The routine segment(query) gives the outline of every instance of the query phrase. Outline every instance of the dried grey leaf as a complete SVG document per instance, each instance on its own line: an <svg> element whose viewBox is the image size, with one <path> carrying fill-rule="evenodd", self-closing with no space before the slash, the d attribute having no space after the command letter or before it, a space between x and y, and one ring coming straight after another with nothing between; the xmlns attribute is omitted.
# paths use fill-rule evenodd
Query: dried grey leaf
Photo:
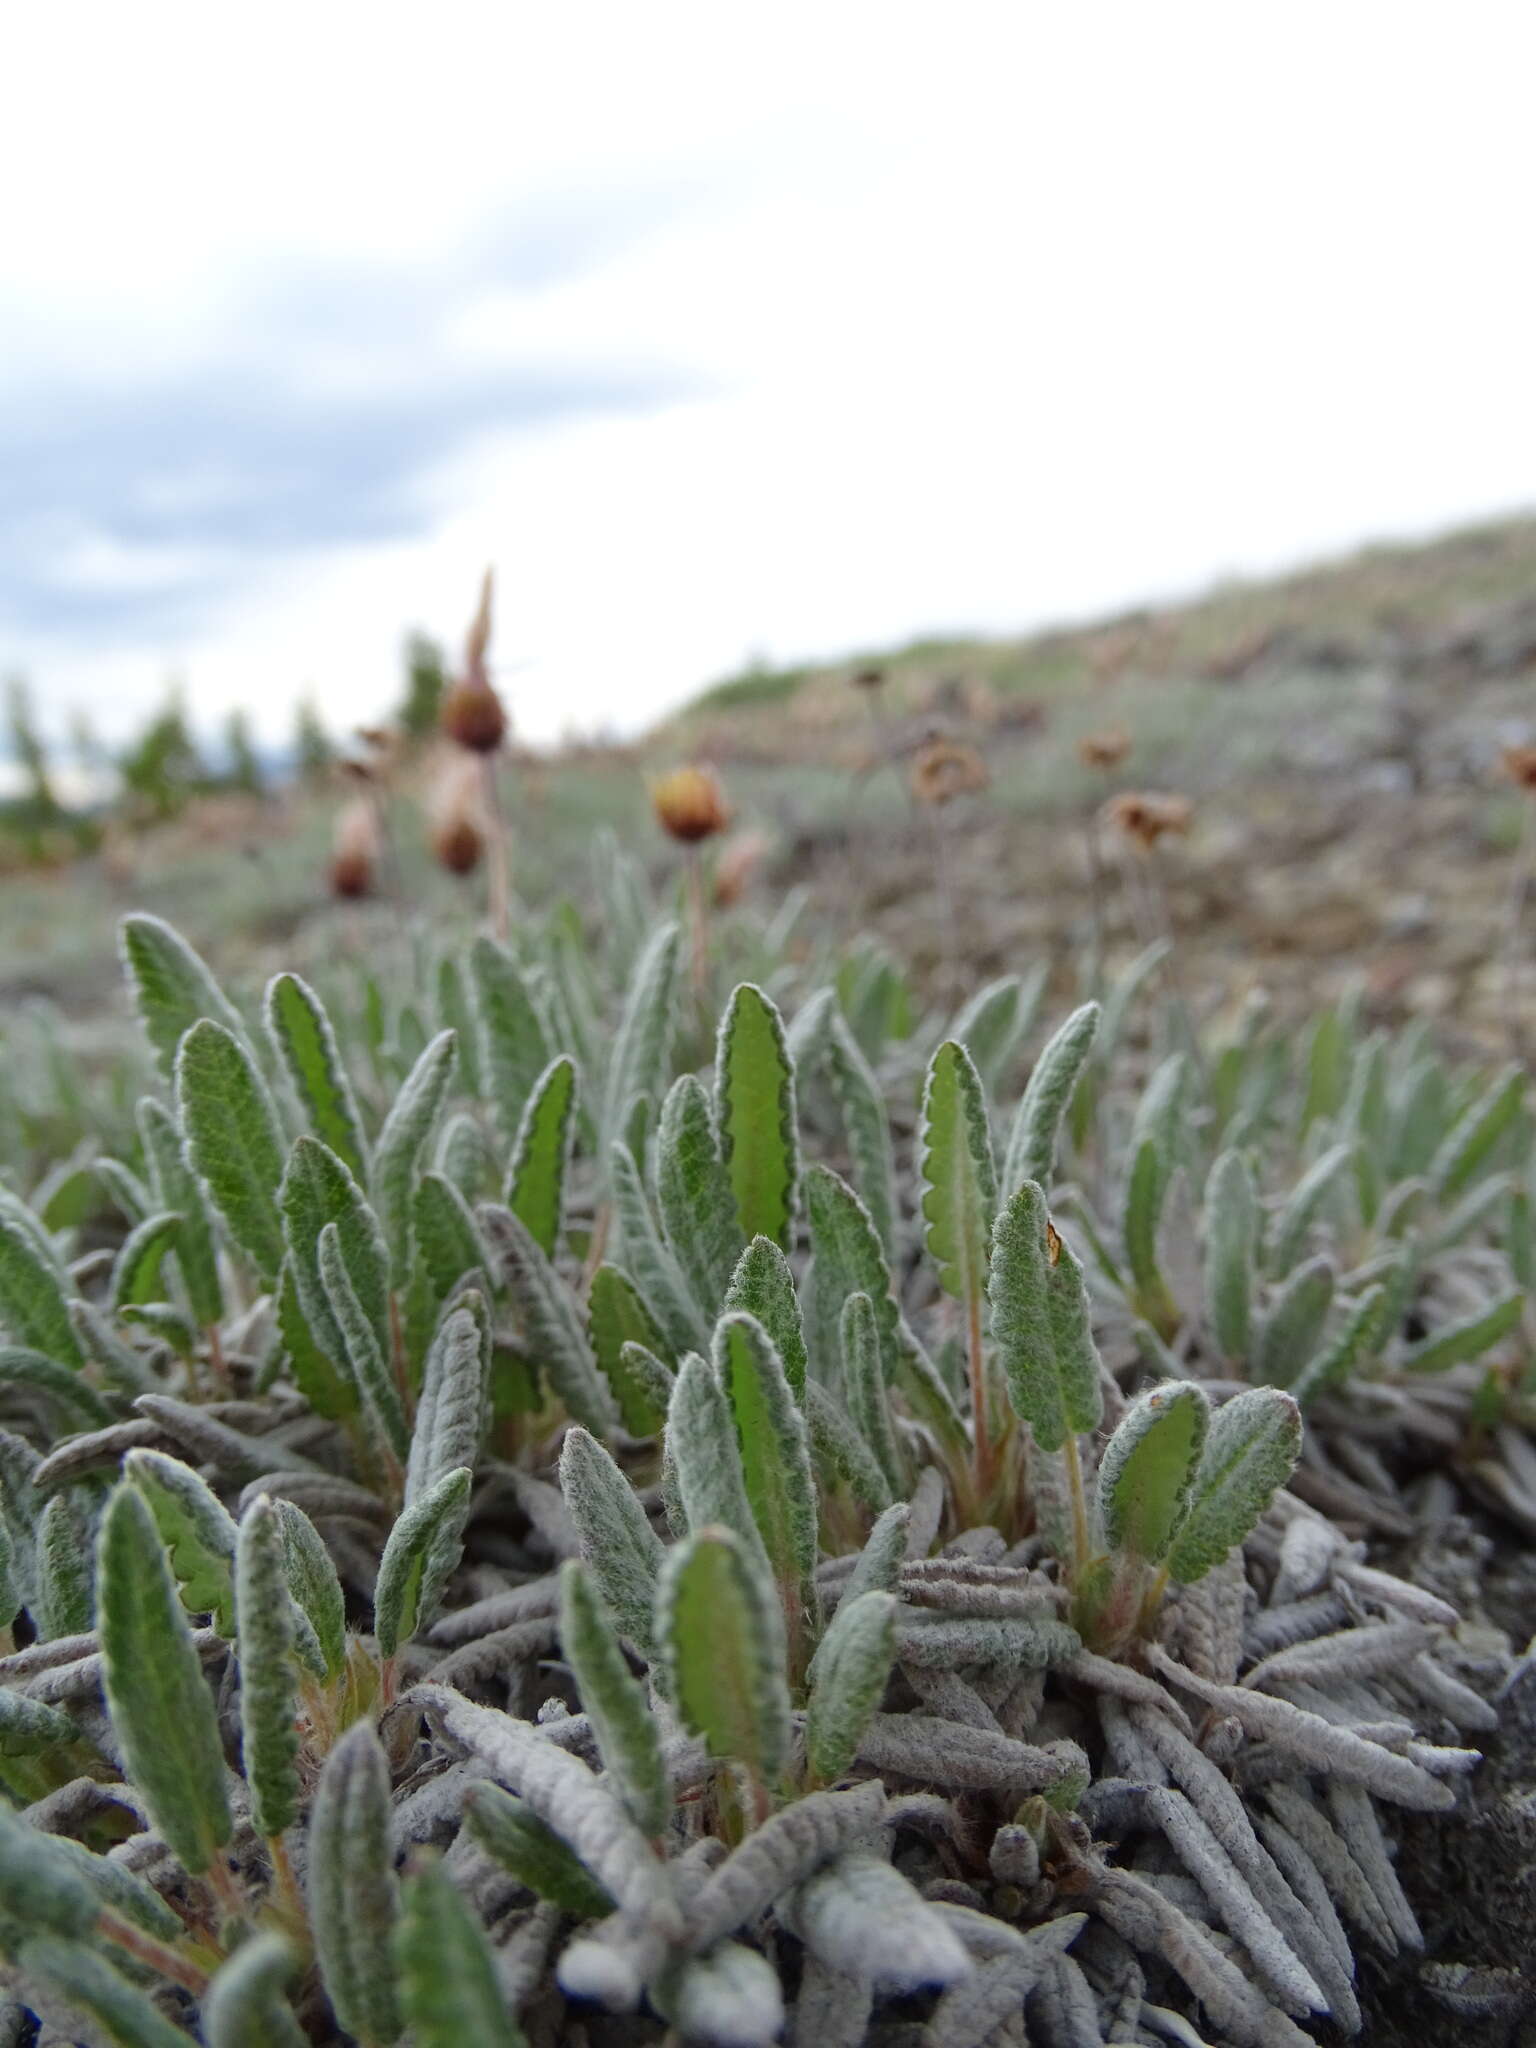
<svg viewBox="0 0 1536 2048"><path fill-rule="evenodd" d="M872 1714L859 1744L858 1759L867 1767L953 1788L1020 1793L1043 1790L1086 1768L1086 1758L1068 1742L1046 1750L1014 1741L998 1732L964 1725L924 1714Z"/></svg>
<svg viewBox="0 0 1536 2048"><path fill-rule="evenodd" d="M687 1909L688 1947L697 1954L751 1921L783 1890L806 1879L827 1860L880 1826L886 1806L885 1788L874 1780L849 1789L816 1793L792 1802L762 1824L719 1866Z"/></svg>
<svg viewBox="0 0 1536 2048"><path fill-rule="evenodd" d="M966 1950L937 1907L929 1906L903 1877L881 1858L861 1852L845 1852L781 1898L778 1917L826 1964L894 1992L928 1985L945 1986L969 1974L972 1966Z"/></svg>

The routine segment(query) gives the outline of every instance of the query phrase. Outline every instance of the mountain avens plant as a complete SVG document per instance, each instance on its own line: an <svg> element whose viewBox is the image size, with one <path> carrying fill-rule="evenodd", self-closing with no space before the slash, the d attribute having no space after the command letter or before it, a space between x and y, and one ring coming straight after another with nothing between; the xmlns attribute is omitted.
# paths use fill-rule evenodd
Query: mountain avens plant
<svg viewBox="0 0 1536 2048"><path fill-rule="evenodd" d="M1422 1937L1393 1856L1394 1814L1451 1810L1514 1661L1487 1623L1465 1630L1441 1576L1385 1570L1373 1543L1422 1560L1457 1502L1533 1534L1532 1125L1523 1076L1452 1066L1421 1031L1373 1036L1345 1001L1294 1042L1251 1013L1231 1043L1190 1050L1187 1021L1153 999L1154 951L1041 1030L1045 973L999 977L950 1017L927 1014L880 948L796 958L787 931L722 921L700 970L712 1014L681 984L679 927L656 919L640 872L605 839L590 896L510 935L233 998L168 925L126 919L122 955L143 1031L119 1110L88 1126L89 1091L68 1083L82 1149L42 1176L18 1153L0 1194L0 2007L10 2037L121 2044L598 2042L1115 2043L1167 2038L1298 2048L1318 2023L1358 2032L1355 1948L1409 1949Z"/></svg>

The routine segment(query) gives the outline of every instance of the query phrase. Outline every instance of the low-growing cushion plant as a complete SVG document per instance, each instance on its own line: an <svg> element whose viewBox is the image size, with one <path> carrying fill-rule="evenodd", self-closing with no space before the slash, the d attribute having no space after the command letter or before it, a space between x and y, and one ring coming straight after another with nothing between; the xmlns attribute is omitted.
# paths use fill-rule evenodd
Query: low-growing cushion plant
<svg viewBox="0 0 1536 2048"><path fill-rule="evenodd" d="M923 1016L889 958L858 947L815 985L766 936L706 1033L680 980L677 927L645 924L635 879L604 849L598 891L612 915L589 947L574 913L327 997L285 973L247 1010L165 924L128 919L123 953L159 1083L98 1155L0 1202L0 1595L0 1954L12 2019L82 2043L568 2040L811 2041L1126 2042L1169 2030L1269 2048L1319 2021L1359 2028L1353 1947L1417 1939L1381 1809L1449 1809L1505 1667L1436 1590L1380 1569L1357 1538L1412 1529L1404 1478L1429 1465L1529 1533L1531 1126L1521 1078L1449 1067L1421 1033L1369 1037L1347 1004L1316 1019L1301 1059L1257 1018L1199 1063L1147 995L1147 960L1079 1004L1032 1054L1045 977L1003 977L949 1019ZM119 1219L98 1248L78 1235L107 1202Z"/></svg>

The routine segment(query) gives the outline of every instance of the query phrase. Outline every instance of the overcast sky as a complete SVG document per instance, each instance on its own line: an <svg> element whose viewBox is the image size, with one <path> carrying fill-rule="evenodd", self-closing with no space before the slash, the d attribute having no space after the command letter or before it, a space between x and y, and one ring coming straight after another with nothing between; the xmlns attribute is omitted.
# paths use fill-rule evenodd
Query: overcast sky
<svg viewBox="0 0 1536 2048"><path fill-rule="evenodd" d="M334 724L376 714L397 694L401 634L417 624L459 645L486 561L500 577L495 653L523 734L634 727L754 654L789 661L949 629L1011 630L1535 502L1530 131L1536 16L1527 5L1211 4L686 5L264 6L256 11L146 3L9 10L0 178L0 665L27 671L51 721L84 704L109 735L139 718L176 672L203 724L243 701L276 739L309 683Z"/></svg>

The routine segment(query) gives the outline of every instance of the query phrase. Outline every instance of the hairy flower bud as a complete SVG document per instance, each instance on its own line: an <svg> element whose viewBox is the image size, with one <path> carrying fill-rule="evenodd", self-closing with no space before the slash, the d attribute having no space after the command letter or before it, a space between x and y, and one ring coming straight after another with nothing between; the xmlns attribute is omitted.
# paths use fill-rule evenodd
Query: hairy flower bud
<svg viewBox="0 0 1536 2048"><path fill-rule="evenodd" d="M507 731L508 720L500 698L490 682L485 659L491 633L492 573L488 568L483 581L479 606L467 638L464 673L444 694L439 718L444 733L459 745L475 753L491 753L498 749Z"/></svg>
<svg viewBox="0 0 1536 2048"><path fill-rule="evenodd" d="M711 769L698 765L688 765L671 772L652 785L651 797L657 819L672 837L685 843L697 843L720 832L729 820L723 792L717 778Z"/></svg>
<svg viewBox="0 0 1536 2048"><path fill-rule="evenodd" d="M480 796L478 766L461 759L441 777L429 801L431 847L437 859L449 872L463 877L476 869L484 849L485 835Z"/></svg>
<svg viewBox="0 0 1536 2048"><path fill-rule="evenodd" d="M372 806L366 799L358 799L346 805L338 815L334 831L330 878L332 891L338 897L352 899L366 897L373 891L380 850L378 827Z"/></svg>

